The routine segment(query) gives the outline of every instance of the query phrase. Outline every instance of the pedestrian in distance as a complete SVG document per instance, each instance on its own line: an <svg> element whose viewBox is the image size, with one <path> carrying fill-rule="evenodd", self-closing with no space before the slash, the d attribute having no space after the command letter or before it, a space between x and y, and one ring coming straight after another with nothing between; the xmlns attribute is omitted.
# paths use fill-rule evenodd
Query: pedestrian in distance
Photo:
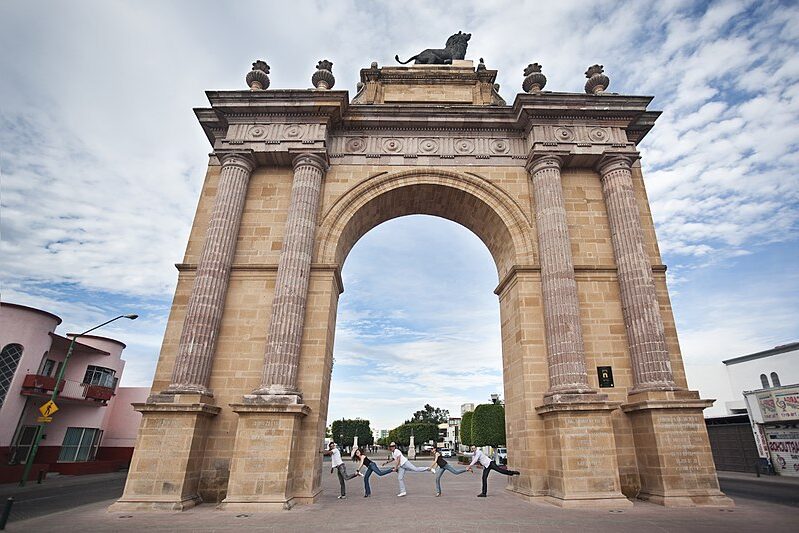
<svg viewBox="0 0 799 533"><path fill-rule="evenodd" d="M323 455L328 455L332 457L331 473L336 470L340 485L340 494L337 499L346 499L346 490L345 481L352 479L357 476L362 475L358 470L352 474L347 474L346 467L341 457L341 454L335 442L331 442L328 447L328 451L322 451Z"/></svg>
<svg viewBox="0 0 799 533"><path fill-rule="evenodd" d="M403 497L407 495L406 487L404 481L405 472L433 472L433 469L429 467L417 467L407 459L397 447L395 442L391 442L389 445L389 449L391 453L392 459L395 464L393 468L394 471L398 472L398 479L400 490L398 497Z"/></svg>
<svg viewBox="0 0 799 533"><path fill-rule="evenodd" d="M392 473L394 469L382 469L378 467L376 463L368 458L364 451L360 448L356 448L354 455L354 460L360 461L356 469L359 473L361 467L365 467L367 469L364 475L364 497L370 497L371 491L369 480L373 472L379 476L383 476Z"/></svg>
<svg viewBox="0 0 799 533"><path fill-rule="evenodd" d="M445 471L449 471L455 475L459 475L469 471L467 468L454 467L445 460L439 448L436 445L433 449L434 455L433 462L431 466L433 469L438 466L435 482L436 484L436 491L435 496L440 497L442 492L440 480Z"/></svg>
<svg viewBox="0 0 799 533"><path fill-rule="evenodd" d="M506 468L499 468L496 463L487 456L479 449L472 445L471 450L475 453L470 464L467 469L468 470L473 472L472 466L478 462L483 466L482 481L482 492L476 496L481 497L487 497L487 481L489 473L493 470L507 476L520 475L520 472L510 470Z"/></svg>

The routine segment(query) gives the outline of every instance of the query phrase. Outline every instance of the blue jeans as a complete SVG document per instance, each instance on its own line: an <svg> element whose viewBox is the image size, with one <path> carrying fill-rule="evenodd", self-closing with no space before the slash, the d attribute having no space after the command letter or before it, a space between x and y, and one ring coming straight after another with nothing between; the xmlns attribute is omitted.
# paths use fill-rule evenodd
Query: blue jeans
<svg viewBox="0 0 799 533"><path fill-rule="evenodd" d="M364 483L365 495L370 495L371 491L369 483L369 479L373 472L379 476L383 476L392 472L392 469L381 470L376 464L375 462L370 463L364 476Z"/></svg>
<svg viewBox="0 0 799 533"><path fill-rule="evenodd" d="M467 469L463 468L457 468L447 463L444 467L440 467L437 472L435 481L436 485L437 493L442 493L440 482L442 476L445 470L457 475L467 472Z"/></svg>

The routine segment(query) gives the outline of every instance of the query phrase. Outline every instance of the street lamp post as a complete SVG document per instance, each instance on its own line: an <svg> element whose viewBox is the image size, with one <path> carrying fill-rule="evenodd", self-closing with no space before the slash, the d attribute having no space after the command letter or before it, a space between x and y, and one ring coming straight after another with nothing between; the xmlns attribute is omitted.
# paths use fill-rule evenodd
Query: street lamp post
<svg viewBox="0 0 799 533"><path fill-rule="evenodd" d="M59 386L65 374L66 369L77 339L89 333L121 318L133 320L138 318L138 314L129 314L118 316L72 337L68 350L60 369L57 375L55 385L50 399L54 403L59 391ZM19 485L24 487L33 465L44 430L45 422L40 422L38 426L32 447L29 453Z"/></svg>

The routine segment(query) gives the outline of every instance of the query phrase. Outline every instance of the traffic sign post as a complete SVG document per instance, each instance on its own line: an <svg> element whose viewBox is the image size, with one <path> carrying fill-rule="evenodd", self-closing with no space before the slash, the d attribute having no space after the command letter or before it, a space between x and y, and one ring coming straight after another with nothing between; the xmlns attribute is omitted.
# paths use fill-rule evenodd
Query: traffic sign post
<svg viewBox="0 0 799 533"><path fill-rule="evenodd" d="M57 411L60 410L52 399L40 407L39 410L43 417L48 418Z"/></svg>

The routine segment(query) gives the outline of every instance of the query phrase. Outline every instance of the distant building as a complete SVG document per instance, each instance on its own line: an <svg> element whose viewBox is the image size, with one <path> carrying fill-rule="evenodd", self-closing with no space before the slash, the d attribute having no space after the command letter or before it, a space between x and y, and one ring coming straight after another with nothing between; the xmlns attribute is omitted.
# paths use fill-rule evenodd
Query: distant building
<svg viewBox="0 0 799 533"><path fill-rule="evenodd" d="M463 403L465 404L461 404L461 416L467 412L474 411L475 407L475 403Z"/></svg>
<svg viewBox="0 0 799 533"><path fill-rule="evenodd" d="M459 436L460 418L450 417L447 421L438 425L439 435L437 444L442 447L447 447L453 449L457 449L457 445L459 441Z"/></svg>
<svg viewBox="0 0 799 533"><path fill-rule="evenodd" d="M55 471L67 474L82 474L114 471L129 464L142 414L133 410L131 403L145 401L149 393L148 387L118 387L125 363L120 357L126 345L111 338L87 335L76 341L56 402L58 410L47 425L37 453L34 475L41 470ZM55 329L62 321L60 317L39 309L3 302L0 306L0 482L19 481L32 446L38 424L39 407L48 402L56 385L56 379L72 338L55 333Z"/></svg>
<svg viewBox="0 0 799 533"><path fill-rule="evenodd" d="M796 426L799 421L799 341L722 361L727 379L720 385L716 384L717 405L706 411L706 424L717 469L739 471L771 470L781 475L799 476L799 431Z"/></svg>

